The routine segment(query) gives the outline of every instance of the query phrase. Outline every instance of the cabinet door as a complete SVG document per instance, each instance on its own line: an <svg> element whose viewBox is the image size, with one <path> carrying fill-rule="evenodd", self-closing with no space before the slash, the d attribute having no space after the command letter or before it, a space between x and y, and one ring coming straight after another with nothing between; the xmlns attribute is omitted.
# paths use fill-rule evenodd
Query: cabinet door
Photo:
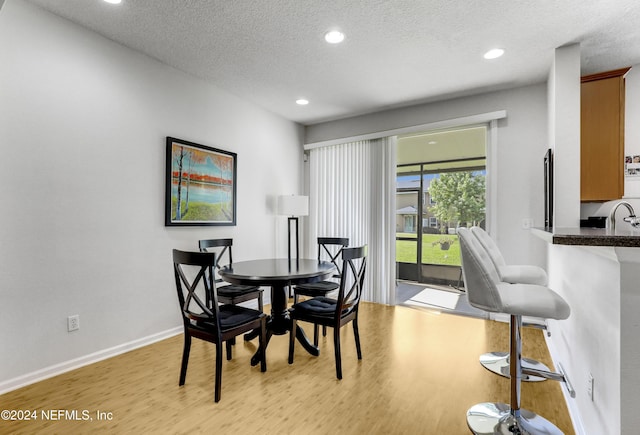
<svg viewBox="0 0 640 435"><path fill-rule="evenodd" d="M623 75L588 81L583 81L581 85L581 201L604 201L622 198L624 191L623 164L624 144L624 80Z"/></svg>

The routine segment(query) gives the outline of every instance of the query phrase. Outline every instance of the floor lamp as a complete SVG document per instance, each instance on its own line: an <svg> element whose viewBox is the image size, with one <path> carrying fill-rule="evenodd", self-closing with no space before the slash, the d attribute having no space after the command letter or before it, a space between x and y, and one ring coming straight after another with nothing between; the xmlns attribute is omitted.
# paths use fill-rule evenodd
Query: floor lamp
<svg viewBox="0 0 640 435"><path fill-rule="evenodd" d="M279 214L288 216L288 259L290 262L292 258L291 249L291 240L292 236L291 231L291 227L292 221L295 225L295 257L297 261L299 258L299 233L298 218L301 216L307 216L309 207L309 197L300 195L279 196L278 206Z"/></svg>

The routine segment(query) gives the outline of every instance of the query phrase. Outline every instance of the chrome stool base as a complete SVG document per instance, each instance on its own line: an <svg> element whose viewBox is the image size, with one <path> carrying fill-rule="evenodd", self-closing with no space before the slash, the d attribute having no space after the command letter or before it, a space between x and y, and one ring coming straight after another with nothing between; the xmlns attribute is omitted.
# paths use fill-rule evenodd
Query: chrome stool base
<svg viewBox="0 0 640 435"><path fill-rule="evenodd" d="M508 352L491 352L480 355L480 363L487 369L494 373L507 378L510 378L510 358ZM546 371L550 371L550 369L545 365L536 360L526 358L522 358L521 363L522 367ZM522 374L522 381L534 382L545 381L545 378L531 375Z"/></svg>
<svg viewBox="0 0 640 435"><path fill-rule="evenodd" d="M520 410L520 417L517 418L510 414L510 409L509 405L502 403L483 403L472 406L467 412L467 421L469 429L476 435L562 435L563 433L555 425L544 418L530 411L523 409Z"/></svg>

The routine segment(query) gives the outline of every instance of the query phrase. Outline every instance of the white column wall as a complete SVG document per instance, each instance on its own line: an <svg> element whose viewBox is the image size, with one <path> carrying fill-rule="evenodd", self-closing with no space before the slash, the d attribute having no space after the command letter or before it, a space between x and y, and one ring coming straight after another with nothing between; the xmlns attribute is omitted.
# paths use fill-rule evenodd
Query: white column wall
<svg viewBox="0 0 640 435"><path fill-rule="evenodd" d="M234 237L234 260L286 255L286 219L275 216L273 205L278 194L302 193L302 127L246 102L211 85L122 46L20 0L8 0L0 10L0 242L0 340L3 352L0 361L0 391L15 386L17 378L173 329L181 325L171 266L171 248L196 250L199 238ZM165 136L172 136L234 152L238 154L237 195L237 226L180 228L164 226ZM80 331L67 333L67 316L80 314Z"/></svg>
<svg viewBox="0 0 640 435"><path fill-rule="evenodd" d="M556 48L554 59L549 78L549 97L548 102L549 130L549 145L554 151L554 227L578 227L580 218L580 48L579 44Z"/></svg>

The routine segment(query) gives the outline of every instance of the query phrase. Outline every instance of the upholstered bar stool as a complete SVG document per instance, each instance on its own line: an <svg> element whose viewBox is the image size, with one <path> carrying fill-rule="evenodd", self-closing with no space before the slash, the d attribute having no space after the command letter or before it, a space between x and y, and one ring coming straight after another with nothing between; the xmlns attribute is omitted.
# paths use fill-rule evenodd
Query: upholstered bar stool
<svg viewBox="0 0 640 435"><path fill-rule="evenodd" d="M507 265L502 254L497 245L487 232L482 228L475 226L470 228L471 233L477 238L496 268L500 281L515 284L532 284L546 286L548 282L548 278L545 270L537 266L527 265ZM494 373L505 377L509 377L509 352L489 352L481 355L479 359L481 364L486 368ZM528 368L549 371L548 367L539 361L529 358L522 358L522 365ZM534 327L540 329L547 330L546 323L532 323L523 321L523 326ZM546 379L542 377L524 375L522 380L530 382L545 381Z"/></svg>
<svg viewBox="0 0 640 435"><path fill-rule="evenodd" d="M554 424L530 411L520 408L522 378L524 374L539 376L549 379L567 382L564 374L526 368L521 366L521 338L522 316L561 320L568 318L570 314L570 308L564 299L547 287L533 284L513 284L500 281L496 268L477 238L467 228L459 228L458 233L460 243L463 275L469 301L472 306L491 312L508 314L510 318L510 379L511 391L510 404L498 403L483 403L475 405L467 411L467 423L472 432L477 435L492 434L563 434Z"/></svg>

